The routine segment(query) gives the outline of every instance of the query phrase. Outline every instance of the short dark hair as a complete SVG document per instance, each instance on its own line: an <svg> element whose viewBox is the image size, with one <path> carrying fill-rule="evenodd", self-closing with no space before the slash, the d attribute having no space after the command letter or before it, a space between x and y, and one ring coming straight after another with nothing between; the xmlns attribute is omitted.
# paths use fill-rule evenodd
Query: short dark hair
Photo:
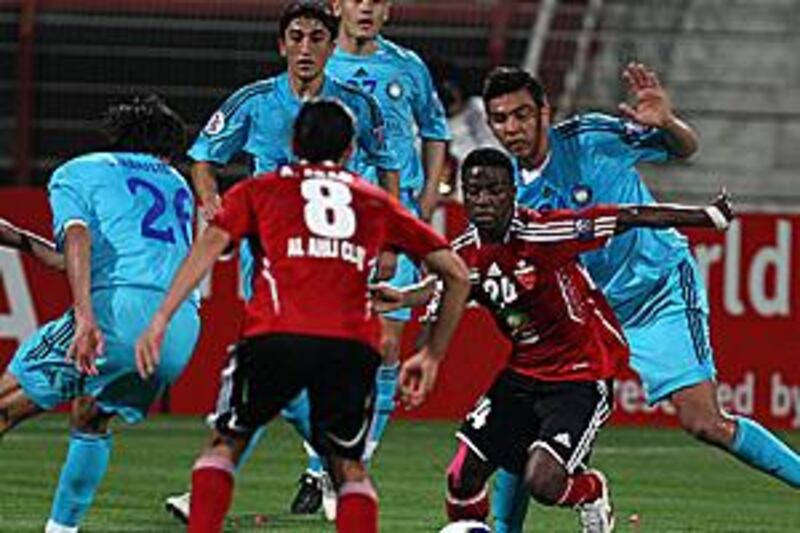
<svg viewBox="0 0 800 533"><path fill-rule="evenodd" d="M286 30L295 19L302 18L308 18L318 20L329 32L333 41L337 38L339 29L339 19L334 15L330 5L326 0L291 0L285 7L281 15L279 22L279 38L284 39Z"/></svg>
<svg viewBox="0 0 800 533"><path fill-rule="evenodd" d="M296 157L314 163L340 160L352 142L355 132L355 122L351 113L342 103L335 99L325 98L308 100L301 109L294 123L293 140L293 147Z"/></svg>
<svg viewBox="0 0 800 533"><path fill-rule="evenodd" d="M537 106L542 107L547 104L547 99L546 92L540 81L527 71L518 67L508 66L501 66L495 68L489 73L484 82L482 96L484 104L488 107L488 103L493 99L525 88L531 95Z"/></svg>
<svg viewBox="0 0 800 533"><path fill-rule="evenodd" d="M161 97L153 93L146 93L132 96L126 101L109 106L102 118L102 128L110 143L109 147L110 151L140 152L173 159L183 156L186 143L186 127L182 118L166 104Z"/></svg>
<svg viewBox="0 0 800 533"><path fill-rule="evenodd" d="M472 150L466 157L463 162L461 168L461 179L462 183L469 174L469 170L475 167L485 167L500 168L506 171L509 178L510 185L514 186L515 182L514 177L515 173L513 164L510 158L503 152L494 148L486 147Z"/></svg>

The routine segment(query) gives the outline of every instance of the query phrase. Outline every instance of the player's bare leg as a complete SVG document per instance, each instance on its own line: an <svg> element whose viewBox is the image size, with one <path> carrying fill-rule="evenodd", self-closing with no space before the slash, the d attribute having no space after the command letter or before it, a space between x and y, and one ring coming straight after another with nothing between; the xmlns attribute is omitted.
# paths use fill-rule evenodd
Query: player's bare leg
<svg viewBox="0 0 800 533"><path fill-rule="evenodd" d="M779 479L795 488L800 488L800 455L754 420L744 417L734 417L725 413L718 404L715 384L709 380L680 390L670 397L677 410L679 420L683 429L698 440L720 448L732 454L750 466Z"/></svg>
<svg viewBox="0 0 800 533"><path fill-rule="evenodd" d="M337 503L336 522L337 532L377 533L379 529L378 497L375 489L362 462L343 458L334 455L329 457L328 465L333 483L337 490Z"/></svg>
<svg viewBox="0 0 800 533"><path fill-rule="evenodd" d="M112 441L108 426L110 420L113 416L102 411L93 397L80 397L73 400L71 416L71 431L68 452L62 467L48 522L46 528L46 533L68 533L77 532L81 520L90 506L107 469L110 457Z"/></svg>
<svg viewBox="0 0 800 533"><path fill-rule="evenodd" d="M569 474L560 460L543 446L537 446L535 442L526 467L525 483L534 499L543 505L572 507L579 510L584 533L606 533L613 530L614 520L613 513L608 496L608 488L606 479L600 471L591 470L574 474Z"/></svg>
<svg viewBox="0 0 800 533"><path fill-rule="evenodd" d="M382 363L378 370L376 377L376 405L364 456L364 460L368 463L374 454L379 444L395 406L394 396L396 391L402 336L407 322L381 317L381 330L380 351L382 359Z"/></svg>
<svg viewBox="0 0 800 533"><path fill-rule="evenodd" d="M244 433L236 436L224 435L214 430L211 440L195 463L192 473L191 497L188 532L194 533L222 532L225 517L232 501L235 466L240 460L253 433Z"/></svg>
<svg viewBox="0 0 800 533"><path fill-rule="evenodd" d="M11 374L7 372L0 376L0 438L8 431L21 422L44 411L31 401L25 394L17 379Z"/></svg>

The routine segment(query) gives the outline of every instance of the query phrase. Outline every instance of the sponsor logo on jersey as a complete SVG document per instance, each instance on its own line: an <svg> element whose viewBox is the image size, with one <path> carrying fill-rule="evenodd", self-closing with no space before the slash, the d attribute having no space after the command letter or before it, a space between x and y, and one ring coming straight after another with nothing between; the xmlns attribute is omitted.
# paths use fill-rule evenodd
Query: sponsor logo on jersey
<svg viewBox="0 0 800 533"><path fill-rule="evenodd" d="M502 272L497 263L493 262L489 268L487 272L487 276L492 277L497 277L502 276Z"/></svg>
<svg viewBox="0 0 800 533"><path fill-rule="evenodd" d="M563 432L565 433L559 433L552 439L556 442L562 445L567 448L571 448L571 439L569 433Z"/></svg>
<svg viewBox="0 0 800 533"><path fill-rule="evenodd" d="M217 111L211 116L209 120L205 126L203 131L208 135L212 136L217 134L221 132L225 127L226 123L225 114L221 111Z"/></svg>

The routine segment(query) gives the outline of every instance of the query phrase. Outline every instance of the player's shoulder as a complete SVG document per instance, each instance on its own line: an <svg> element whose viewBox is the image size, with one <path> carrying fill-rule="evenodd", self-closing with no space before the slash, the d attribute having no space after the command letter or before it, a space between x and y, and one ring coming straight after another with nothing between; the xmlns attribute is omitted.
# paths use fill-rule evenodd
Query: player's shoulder
<svg viewBox="0 0 800 533"><path fill-rule="evenodd" d="M599 134L619 134L624 132L626 127L625 121L619 117L597 112L588 113L575 115L564 120L553 126L553 132L556 137L562 140L578 138L583 139Z"/></svg>
<svg viewBox="0 0 800 533"><path fill-rule="evenodd" d="M68 181L73 182L81 181L85 183L108 173L109 168L118 167L118 162L114 153L110 152L92 152L72 158L58 166L52 174L50 179L51 183Z"/></svg>
<svg viewBox="0 0 800 533"><path fill-rule="evenodd" d="M379 36L377 42L380 49L392 60L416 67L425 67L425 64L421 57L413 50L383 37Z"/></svg>
<svg viewBox="0 0 800 533"><path fill-rule="evenodd" d="M237 109L246 103L266 97L275 92L276 86L276 78L269 78L252 82L241 87L234 91L221 107L220 111L227 115L231 114Z"/></svg>
<svg viewBox="0 0 800 533"><path fill-rule="evenodd" d="M470 224L464 231L452 239L450 243L452 249L459 254L463 254L468 250L476 247L479 241L476 227Z"/></svg>

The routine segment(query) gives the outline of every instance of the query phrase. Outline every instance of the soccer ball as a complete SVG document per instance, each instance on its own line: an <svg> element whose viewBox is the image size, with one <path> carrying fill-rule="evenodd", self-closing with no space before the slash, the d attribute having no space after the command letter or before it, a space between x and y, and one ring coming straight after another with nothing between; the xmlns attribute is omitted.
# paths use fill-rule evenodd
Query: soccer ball
<svg viewBox="0 0 800 533"><path fill-rule="evenodd" d="M442 528L439 533L491 533L491 528L487 525L481 522L472 520L463 520L451 523Z"/></svg>

